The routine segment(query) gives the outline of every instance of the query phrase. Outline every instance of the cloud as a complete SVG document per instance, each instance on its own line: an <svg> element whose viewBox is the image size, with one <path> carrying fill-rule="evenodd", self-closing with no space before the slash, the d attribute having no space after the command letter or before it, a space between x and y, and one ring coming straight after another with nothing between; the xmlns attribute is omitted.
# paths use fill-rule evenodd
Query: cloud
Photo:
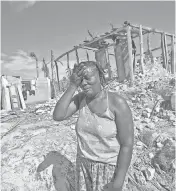
<svg viewBox="0 0 176 191"><path fill-rule="evenodd" d="M1 53L1 58L4 57L8 56L4 53Z"/></svg>
<svg viewBox="0 0 176 191"><path fill-rule="evenodd" d="M33 6L36 2L35 0L30 0L32 1L10 1L10 5L13 7L15 11L20 12L24 10L25 9L27 9Z"/></svg>
<svg viewBox="0 0 176 191"><path fill-rule="evenodd" d="M2 74L9 75L18 75L23 77L24 79L27 76L32 78L36 76L36 64L35 60L28 56L27 52L26 52L22 50L17 50L14 55L10 56L3 57L1 60L1 69ZM41 70L42 65L41 64L39 61L39 69Z"/></svg>

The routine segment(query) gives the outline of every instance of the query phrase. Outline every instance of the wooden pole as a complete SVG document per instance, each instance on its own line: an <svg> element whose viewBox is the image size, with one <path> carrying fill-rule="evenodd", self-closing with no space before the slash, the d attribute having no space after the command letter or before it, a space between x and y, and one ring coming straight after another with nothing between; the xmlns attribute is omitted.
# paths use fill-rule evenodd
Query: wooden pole
<svg viewBox="0 0 176 191"><path fill-rule="evenodd" d="M155 48L151 50L152 52L157 50L161 49L161 45L160 47ZM171 46L171 44L167 44L167 46ZM140 54L136 54L136 56L140 56ZM144 54L148 52L146 51L145 51Z"/></svg>
<svg viewBox="0 0 176 191"><path fill-rule="evenodd" d="M168 57L168 52L167 41L165 33L164 34L164 46L165 50L166 62L166 69L169 70L168 63L169 55Z"/></svg>
<svg viewBox="0 0 176 191"><path fill-rule="evenodd" d="M151 32L162 34L163 32L163 31L156 29L148 27L143 26L143 30L150 32ZM139 29L139 26L138 25L130 24L131 27ZM164 33L168 36L172 36L172 34L168 33ZM175 36L174 37L175 39Z"/></svg>
<svg viewBox="0 0 176 191"><path fill-rule="evenodd" d="M112 79L112 74L110 62L109 53L107 48L106 54L107 52L107 60L108 64L107 62L108 66L108 71L109 79Z"/></svg>
<svg viewBox="0 0 176 191"><path fill-rule="evenodd" d="M67 67L68 73L68 77L70 77L71 73L69 60L69 53L67 53Z"/></svg>
<svg viewBox="0 0 176 191"><path fill-rule="evenodd" d="M123 82L124 81L126 77L125 73L125 69L123 60L122 49L121 44L119 44L118 40L117 43L114 47L115 60L116 60L117 73L119 82Z"/></svg>
<svg viewBox="0 0 176 191"><path fill-rule="evenodd" d="M150 33L148 33L147 40L147 45L148 51L150 54L151 50L150 37Z"/></svg>
<svg viewBox="0 0 176 191"><path fill-rule="evenodd" d="M175 73L176 63L176 53L175 44L175 40L174 35L172 35L171 44L171 73L174 74Z"/></svg>
<svg viewBox="0 0 176 191"><path fill-rule="evenodd" d="M87 51L86 52L87 59L89 62L89 55Z"/></svg>
<svg viewBox="0 0 176 191"><path fill-rule="evenodd" d="M142 73L144 74L144 60L143 47L143 38L142 29L142 25L139 26L140 30L140 36L139 34L140 45L140 60Z"/></svg>
<svg viewBox="0 0 176 191"><path fill-rule="evenodd" d="M128 47L129 61L130 75L130 86L133 86L134 79L133 70L133 66L132 51L132 46L131 31L131 27L129 26L128 25L126 29L127 33L127 39Z"/></svg>
<svg viewBox="0 0 176 191"><path fill-rule="evenodd" d="M165 52L164 39L164 32L161 36L161 46L162 50L163 64L163 68L166 68L166 57Z"/></svg>
<svg viewBox="0 0 176 191"><path fill-rule="evenodd" d="M76 55L77 64L79 64L79 60L78 51L76 47L75 51Z"/></svg>
<svg viewBox="0 0 176 191"><path fill-rule="evenodd" d="M53 80L54 77L53 74L54 76L53 72L54 66L53 60L54 62L53 55L53 51L51 49L51 79L53 83Z"/></svg>
<svg viewBox="0 0 176 191"><path fill-rule="evenodd" d="M36 68L37 76L37 80L39 77L39 70L38 63L38 59L36 57Z"/></svg>
<svg viewBox="0 0 176 191"><path fill-rule="evenodd" d="M58 65L56 61L55 60L56 71L58 84L59 89L59 93L61 91L60 84L59 73L58 69Z"/></svg>

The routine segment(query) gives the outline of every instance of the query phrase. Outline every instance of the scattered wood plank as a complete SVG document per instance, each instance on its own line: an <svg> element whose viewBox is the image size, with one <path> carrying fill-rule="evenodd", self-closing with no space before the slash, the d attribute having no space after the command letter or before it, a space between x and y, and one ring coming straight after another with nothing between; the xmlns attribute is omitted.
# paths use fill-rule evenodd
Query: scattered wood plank
<svg viewBox="0 0 176 191"><path fill-rule="evenodd" d="M22 118L24 119L21 119L11 126L11 128L5 133L1 136L1 140L4 136L6 136L16 128L20 123L26 119L27 118Z"/></svg>

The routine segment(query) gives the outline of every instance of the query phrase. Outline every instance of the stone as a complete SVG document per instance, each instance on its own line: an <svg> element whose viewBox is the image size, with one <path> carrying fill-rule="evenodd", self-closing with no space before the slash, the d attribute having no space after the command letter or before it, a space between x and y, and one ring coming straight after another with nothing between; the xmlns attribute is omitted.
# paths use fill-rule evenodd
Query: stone
<svg viewBox="0 0 176 191"><path fill-rule="evenodd" d="M156 107L155 110L158 114L160 110L160 108L158 107Z"/></svg>
<svg viewBox="0 0 176 191"><path fill-rule="evenodd" d="M158 143L156 144L158 148L162 148L163 146L164 145L160 142L156 142Z"/></svg>
<svg viewBox="0 0 176 191"><path fill-rule="evenodd" d="M156 123L157 121L158 123L158 119L159 120L157 116L153 116L152 121Z"/></svg>
<svg viewBox="0 0 176 191"><path fill-rule="evenodd" d="M151 122L151 119L147 118L146 117L143 121L143 122L148 124L149 123Z"/></svg>
<svg viewBox="0 0 176 191"><path fill-rule="evenodd" d="M35 130L32 134L36 136L37 135L42 133L46 133L46 129L38 129L40 130Z"/></svg>
<svg viewBox="0 0 176 191"><path fill-rule="evenodd" d="M149 157L151 160L154 156L154 154L153 153L149 153Z"/></svg>
<svg viewBox="0 0 176 191"><path fill-rule="evenodd" d="M154 177L155 173L155 169L153 168L148 168L144 170L143 173L147 181L151 181Z"/></svg>
<svg viewBox="0 0 176 191"><path fill-rule="evenodd" d="M176 102L175 104L176 94L176 92L174 92L173 94L172 92L171 99L171 106L172 110L175 110L176 109L175 106Z"/></svg>
<svg viewBox="0 0 176 191"><path fill-rule="evenodd" d="M149 113L153 112L152 111L150 108L146 108L145 111L147 111Z"/></svg>
<svg viewBox="0 0 176 191"><path fill-rule="evenodd" d="M75 130L75 125L71 125L70 128L73 130Z"/></svg>
<svg viewBox="0 0 176 191"><path fill-rule="evenodd" d="M150 122L145 126L150 129L154 129L155 128L155 124L152 122Z"/></svg>
<svg viewBox="0 0 176 191"><path fill-rule="evenodd" d="M144 125L140 123L141 124L136 125L136 129L140 131L142 131L144 129Z"/></svg>
<svg viewBox="0 0 176 191"><path fill-rule="evenodd" d="M169 117L170 122L171 121L175 121L175 117L172 115L170 116Z"/></svg>
<svg viewBox="0 0 176 191"><path fill-rule="evenodd" d="M171 140L169 143L165 145L158 151L156 153L154 157L154 159L153 157L151 161L153 168L154 166L156 170L157 169L157 165L165 172L169 172L171 167L171 164L175 158L175 146L173 142L172 144Z"/></svg>
<svg viewBox="0 0 176 191"><path fill-rule="evenodd" d="M148 115L147 111L143 110L142 112L142 116L146 118L147 117L148 119Z"/></svg>
<svg viewBox="0 0 176 191"><path fill-rule="evenodd" d="M134 175L136 182L142 185L145 185L146 184L146 180L142 172L136 173L135 171Z"/></svg>

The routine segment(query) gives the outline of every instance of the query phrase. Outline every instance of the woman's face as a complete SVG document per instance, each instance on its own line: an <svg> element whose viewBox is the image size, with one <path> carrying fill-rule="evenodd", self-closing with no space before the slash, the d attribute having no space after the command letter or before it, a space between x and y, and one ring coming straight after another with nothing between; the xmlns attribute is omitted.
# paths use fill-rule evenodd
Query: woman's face
<svg viewBox="0 0 176 191"><path fill-rule="evenodd" d="M92 96L97 93L97 89L98 91L100 86L101 87L100 81L98 73L99 72L95 69L97 68L91 67L87 67L83 70L82 77L83 77L82 82L80 86L81 88L87 96Z"/></svg>

